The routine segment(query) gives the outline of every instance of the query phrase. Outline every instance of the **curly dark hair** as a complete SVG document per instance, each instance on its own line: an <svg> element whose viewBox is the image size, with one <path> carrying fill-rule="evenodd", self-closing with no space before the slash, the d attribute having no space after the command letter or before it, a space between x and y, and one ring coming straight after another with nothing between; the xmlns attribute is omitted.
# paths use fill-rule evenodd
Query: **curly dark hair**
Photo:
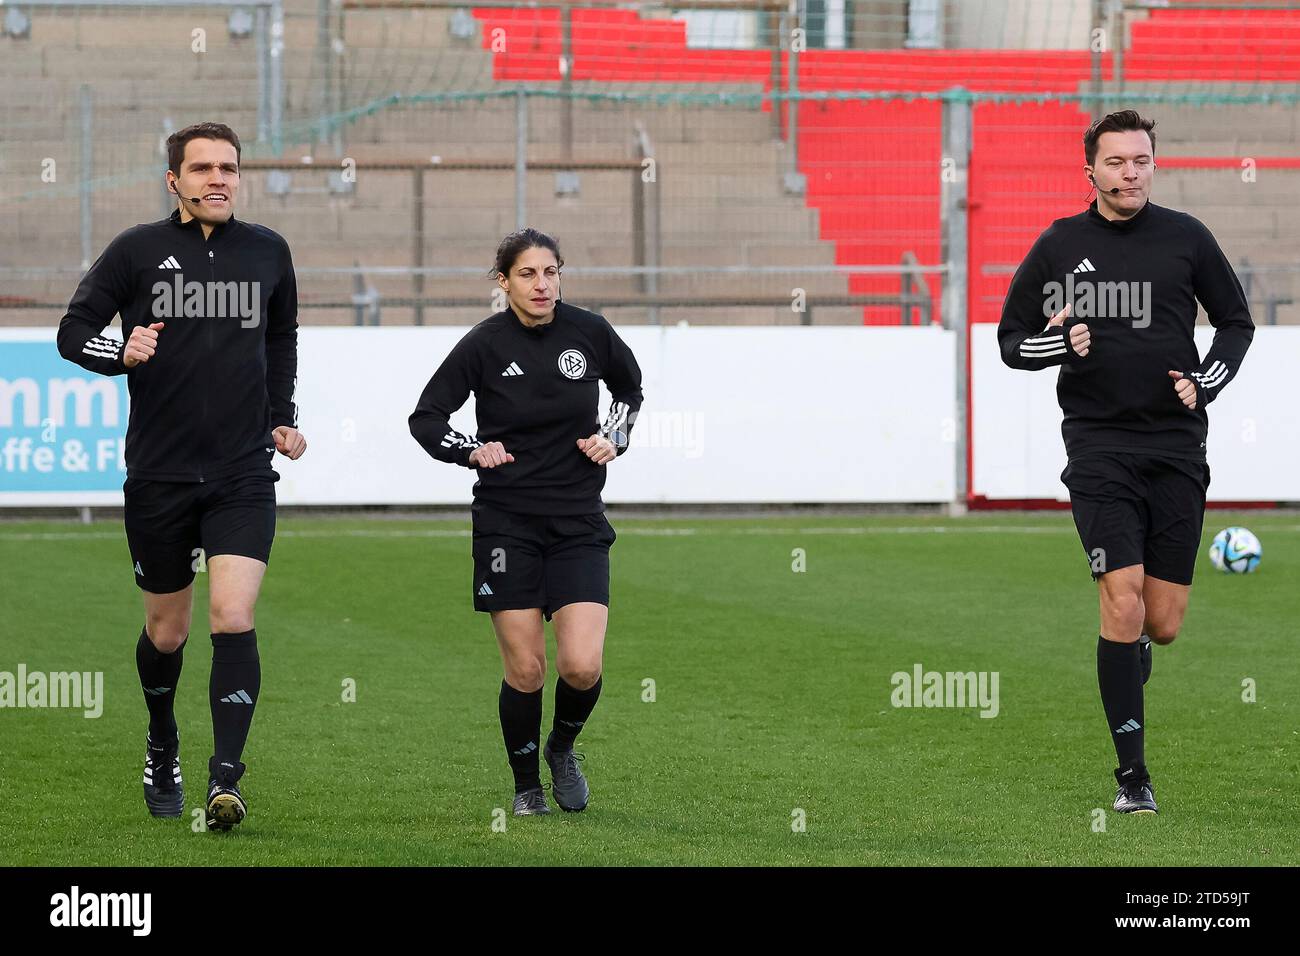
<svg viewBox="0 0 1300 956"><path fill-rule="evenodd" d="M562 268L564 264L557 240L550 235L529 227L512 232L503 239L497 248L493 267L487 276L494 279L501 273L509 277L510 271L520 255L529 248L538 247L547 248L554 253L558 266Z"/></svg>

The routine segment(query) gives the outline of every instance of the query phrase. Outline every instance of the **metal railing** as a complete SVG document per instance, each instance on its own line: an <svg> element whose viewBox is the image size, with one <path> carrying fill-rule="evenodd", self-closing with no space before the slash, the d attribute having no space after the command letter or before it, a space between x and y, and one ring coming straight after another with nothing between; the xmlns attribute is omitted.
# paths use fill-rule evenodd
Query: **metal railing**
<svg viewBox="0 0 1300 956"><path fill-rule="evenodd" d="M713 267L571 267L565 271L573 278L634 278L645 292L590 291L582 295L583 307L602 312L611 308L646 308L650 324L660 324L660 308L789 308L799 316L799 325L811 326L817 308L885 306L899 310L901 326L928 326L935 322L933 299L925 275L944 275L946 268L940 265L921 266L913 252L905 253L900 265L772 267L729 266ZM481 278L483 271L458 267L364 267L358 263L351 267L307 267L296 270L300 279L347 276L352 277L353 291L349 298L299 294L299 309L339 310L352 309L356 326L381 326L383 308L412 308L420 315L425 308L483 309L489 296L443 295L384 296L374 285L374 278L412 276L450 279ZM805 294L796 309L791 295L718 293L714 294L666 294L657 292L659 278L698 275L770 276L771 275L900 275L900 293Z"/></svg>
<svg viewBox="0 0 1300 956"><path fill-rule="evenodd" d="M411 301L415 303L415 325L423 324L424 277L429 274L424 268L426 231L425 227L424 178L428 172L483 171L515 172L516 225L519 229L527 224L526 174L529 169L573 173L581 171L623 171L631 174L632 237L636 266L648 265L646 257L660 248L657 192L649 189L642 175L644 168L643 161L622 159L530 163L520 154L513 160L444 160L437 156L419 160L403 159L347 161L351 165L343 166L338 160L303 157L296 159L248 159L241 164L241 171L266 171L295 172L316 170L337 173L343 168L354 172L406 172L412 176L411 226L412 246L410 274L412 282ZM645 214L648 196L653 210L652 216Z"/></svg>
<svg viewBox="0 0 1300 956"><path fill-rule="evenodd" d="M1274 289L1273 284L1266 276L1281 274L1295 275L1300 284L1300 263L1292 265L1279 264L1269 265L1253 265L1244 256L1234 268L1241 283L1248 302L1262 303L1264 319L1260 324L1277 325L1278 308L1294 304L1295 300L1292 295ZM985 263L980 270L981 274L987 276L1013 275L1020 265L1010 263Z"/></svg>

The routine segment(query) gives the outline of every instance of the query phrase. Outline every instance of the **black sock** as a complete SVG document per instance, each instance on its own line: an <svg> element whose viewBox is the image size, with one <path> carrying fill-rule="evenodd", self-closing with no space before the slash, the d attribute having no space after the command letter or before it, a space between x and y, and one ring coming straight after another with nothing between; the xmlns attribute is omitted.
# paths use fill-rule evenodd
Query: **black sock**
<svg viewBox="0 0 1300 956"><path fill-rule="evenodd" d="M571 750L578 735L594 708L599 697L603 678L598 678L595 684L585 690L576 690L559 676L555 688L555 712L552 732L548 742L553 751L560 752Z"/></svg>
<svg viewBox="0 0 1300 956"><path fill-rule="evenodd" d="M1105 712L1120 766L1116 772L1116 777L1121 783L1147 777L1144 761L1144 704L1140 654L1138 643L1111 642L1099 636L1097 658L1099 687Z"/></svg>
<svg viewBox="0 0 1300 956"><path fill-rule="evenodd" d="M519 691L502 680L499 698L499 714L508 758L515 780L515 793L541 786L539 768L539 742L542 714L543 693L542 689L529 693Z"/></svg>
<svg viewBox="0 0 1300 956"><path fill-rule="evenodd" d="M239 633L212 633L213 659L210 681L210 703L213 725L215 766L221 768L229 767L225 774L237 780L242 770L241 757L247 738L260 688L260 663L256 642L256 630Z"/></svg>
<svg viewBox="0 0 1300 956"><path fill-rule="evenodd" d="M184 642L172 653L159 652L147 636L147 629L142 628L136 651L137 668L150 717L149 734L154 744L166 743L177 739L177 727L174 715L175 692L182 667Z"/></svg>

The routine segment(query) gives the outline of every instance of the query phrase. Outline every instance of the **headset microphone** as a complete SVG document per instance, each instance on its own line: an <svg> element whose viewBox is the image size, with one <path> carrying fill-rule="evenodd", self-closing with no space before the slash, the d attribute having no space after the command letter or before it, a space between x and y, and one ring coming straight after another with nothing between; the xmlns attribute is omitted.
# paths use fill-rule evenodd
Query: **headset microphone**
<svg viewBox="0 0 1300 956"><path fill-rule="evenodd" d="M1120 187L1113 187L1107 191L1113 195L1121 192ZM1090 173L1088 177L1095 190L1097 188L1097 184L1093 175Z"/></svg>
<svg viewBox="0 0 1300 956"><path fill-rule="evenodd" d="M175 186L170 183L171 187L171 191L181 199L188 202L196 204L201 203L201 197L185 197L180 195Z"/></svg>

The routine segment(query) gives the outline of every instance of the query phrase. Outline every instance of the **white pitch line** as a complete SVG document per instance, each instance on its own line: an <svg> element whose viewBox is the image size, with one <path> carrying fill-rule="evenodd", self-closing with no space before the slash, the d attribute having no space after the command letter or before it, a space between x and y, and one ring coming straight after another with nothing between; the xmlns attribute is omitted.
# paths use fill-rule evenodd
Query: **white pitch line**
<svg viewBox="0 0 1300 956"><path fill-rule="evenodd" d="M755 527L724 529L669 527L616 527L620 535L657 537L707 535L724 536L855 535L886 534L1075 534L1074 525L1063 523L1060 527L1000 525L866 527L859 526L774 528ZM295 530L279 530L275 536L289 538L327 538L346 537L369 538L465 538L471 535L470 529L388 529ZM121 532L73 531L67 532L0 532L0 541L119 540L124 536ZM1268 531L1300 532L1300 525L1270 527Z"/></svg>
<svg viewBox="0 0 1300 956"><path fill-rule="evenodd" d="M747 528L717 529L674 527L620 527L616 529L620 535L656 537L707 535L732 536L797 535L859 535L866 534L999 532L1026 533L1062 533L1069 528L1018 527L1014 526L977 528L930 527L926 526L869 528L865 527ZM370 538L463 538L472 535L469 529L389 529L342 529L338 530L284 529L276 532L276 538L324 538L347 537ZM8 533L0 531L0 540L21 541L107 540L123 538L122 533L106 532L20 532Z"/></svg>

